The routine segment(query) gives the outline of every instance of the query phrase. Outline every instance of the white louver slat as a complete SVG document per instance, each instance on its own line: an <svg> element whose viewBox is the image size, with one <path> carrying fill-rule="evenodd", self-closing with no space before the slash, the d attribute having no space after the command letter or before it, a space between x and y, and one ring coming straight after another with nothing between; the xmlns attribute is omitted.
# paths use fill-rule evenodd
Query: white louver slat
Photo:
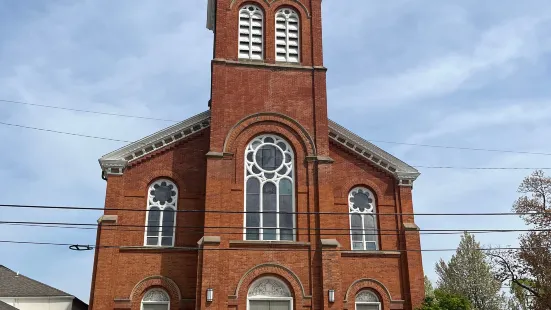
<svg viewBox="0 0 551 310"><path fill-rule="evenodd" d="M289 8L283 8L276 13L276 61L287 62L300 62L299 51L300 47L299 42L299 33L300 29L299 24L299 16L295 11Z"/></svg>
<svg viewBox="0 0 551 310"><path fill-rule="evenodd" d="M263 14L260 8L255 5L245 5L240 9L239 28L239 51L238 56L240 59L244 59L263 60Z"/></svg>

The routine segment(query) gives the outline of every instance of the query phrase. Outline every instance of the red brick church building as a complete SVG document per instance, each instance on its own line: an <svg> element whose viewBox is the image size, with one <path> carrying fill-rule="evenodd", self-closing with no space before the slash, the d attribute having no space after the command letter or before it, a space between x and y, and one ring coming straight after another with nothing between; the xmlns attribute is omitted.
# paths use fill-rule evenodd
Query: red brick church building
<svg viewBox="0 0 551 310"><path fill-rule="evenodd" d="M93 310L116 309L149 310L204 309L265 310L303 309L368 310L413 309L423 301L424 287L419 232L412 216L412 205L412 184L419 174L417 170L332 121L327 117L326 70L323 63L321 0L209 0L207 27L215 32L209 110L101 157L100 162L107 188L104 215L99 219L90 306Z"/></svg>

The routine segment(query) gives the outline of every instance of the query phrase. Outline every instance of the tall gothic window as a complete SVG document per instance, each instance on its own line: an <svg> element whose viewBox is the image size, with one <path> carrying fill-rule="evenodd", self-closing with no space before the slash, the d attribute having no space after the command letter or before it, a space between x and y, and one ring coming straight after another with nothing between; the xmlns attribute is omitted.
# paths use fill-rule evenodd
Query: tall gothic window
<svg viewBox="0 0 551 310"><path fill-rule="evenodd" d="M276 14L276 60L284 62L299 62L299 16L292 8L284 8L279 10Z"/></svg>
<svg viewBox="0 0 551 310"><path fill-rule="evenodd" d="M349 206L352 250L378 250L378 232L377 228L375 199L371 191L362 187L355 187L349 194Z"/></svg>
<svg viewBox="0 0 551 310"><path fill-rule="evenodd" d="M170 300L168 294L162 290L158 289L152 289L147 292L142 299L142 303L141 310L170 310Z"/></svg>
<svg viewBox="0 0 551 310"><path fill-rule="evenodd" d="M280 137L273 135L261 135L252 140L247 147L245 153L245 236L245 240L294 240L294 226L295 220L294 213L294 154L290 145Z"/></svg>
<svg viewBox="0 0 551 310"><path fill-rule="evenodd" d="M161 179L152 183L149 188L148 197L145 244L147 246L174 246L175 225L178 195L178 191L177 187L172 181L165 179Z"/></svg>
<svg viewBox="0 0 551 310"><path fill-rule="evenodd" d="M365 290L361 291L356 295L355 300L356 310L381 310L381 304L378 297L372 292L368 290Z"/></svg>
<svg viewBox="0 0 551 310"><path fill-rule="evenodd" d="M261 60L263 59L263 12L258 6L250 4L242 7L239 13L239 51L238 56L240 59Z"/></svg>
<svg viewBox="0 0 551 310"><path fill-rule="evenodd" d="M263 277L253 283L248 292L248 310L289 310L294 309L292 305L293 301L292 295L287 285L280 280L272 277Z"/></svg>

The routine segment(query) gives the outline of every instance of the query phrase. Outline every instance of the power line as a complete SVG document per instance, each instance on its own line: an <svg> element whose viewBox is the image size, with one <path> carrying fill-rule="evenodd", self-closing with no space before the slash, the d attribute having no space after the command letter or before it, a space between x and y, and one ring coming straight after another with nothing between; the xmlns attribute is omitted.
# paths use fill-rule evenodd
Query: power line
<svg viewBox="0 0 551 310"><path fill-rule="evenodd" d="M379 213L375 212L367 214L382 216L449 216L511 216L534 215L547 215L551 216L551 211L545 212L529 212L525 213L505 212L481 213ZM266 211L244 211L222 210L174 210L171 212L182 213L207 213L230 214L280 214L303 215L349 215L354 213L346 212L310 212L306 211L300 212L288 212ZM36 205L3 204L2 204L0 204L0 207L11 208L53 209L66 210L108 211L137 212L148 212L148 209L135 209L113 208L85 207L50 206Z"/></svg>
<svg viewBox="0 0 551 310"><path fill-rule="evenodd" d="M345 252L350 253L355 252L359 254L364 253L371 253L376 254L381 251L353 251L345 249L302 249L304 248L296 249L267 247L257 248L240 247L218 248L184 247L186 246L175 246L173 247L158 247L159 249L193 251L251 251L274 252ZM57 243L10 240L0 240L0 243L15 244L40 245L63 246L67 246L75 248L86 248L90 250L96 248L96 245ZM387 251L396 252L441 252L456 251L457 249L450 248L448 249L415 249L399 250L390 249ZM481 251L502 250L519 250L527 248L513 247L497 247L495 248L482 248L476 249ZM110 246L99 246L100 249L126 249L130 250L134 248L143 248L143 246ZM529 249L541 249L546 247L534 247Z"/></svg>
<svg viewBox="0 0 551 310"><path fill-rule="evenodd" d="M449 146L435 145L421 144L401 142L387 141L381 140L366 140L373 143L383 143L401 145L405 145L421 147L452 149L462 150L477 151L495 152L508 153L512 153L530 155L538 155L551 156L551 153L522 151L504 150L495 149L473 148L465 147ZM47 132L81 137L98 139L121 142L131 143L132 141L110 138L103 137L99 137L87 135L41 128L14 124L4 122L0 122L1 125L11 126L16 127ZM129 116L109 113L98 112L98 114L105 114L109 115L118 116L133 117ZM162 120L165 121L176 122L171 120ZM508 169L505 166L502 170ZM80 110L84 112L86 110ZM143 118L142 116L137 118ZM160 118L155 120L161 120ZM547 167L542 169L548 169ZM457 169L462 169L460 168L454 168Z"/></svg>
<svg viewBox="0 0 551 310"><path fill-rule="evenodd" d="M26 126L22 125L3 122L0 122L1 125L16 127L27 129L54 133L67 135L81 137L96 139L112 141L120 142L131 143L132 141L118 139L103 137L87 135L68 132L54 130L42 128Z"/></svg>
<svg viewBox="0 0 551 310"><path fill-rule="evenodd" d="M471 170L551 170L551 168L540 168L518 167L465 167L443 166L422 166L414 165L413 167L417 168L432 169L450 169Z"/></svg>
<svg viewBox="0 0 551 310"><path fill-rule="evenodd" d="M100 225L96 223L78 223L56 222L42 222L20 221L0 221L0 225L32 225L48 227L54 227L61 226L69 228L78 228L95 229ZM465 232L474 233L481 232L495 233L516 232L551 232L551 229L419 229L420 232L441 232L458 233L462 234ZM178 226L171 226L176 229L222 229L227 230L236 229L241 230L240 234L243 234L243 230L247 228L253 228L255 227L237 226L188 226L176 225ZM110 228L109 229L121 227L126 228L142 228L138 231L143 231L145 227L152 228L157 228L164 227L161 225L147 225L125 224L104 224L106 225L101 225L102 229ZM350 234L350 228L320 228L297 227L288 229L296 231L346 231L346 235ZM376 234L380 234L377 232L402 232L402 229L378 229ZM331 233L319 233L322 234L333 234ZM220 233L227 233L226 230ZM212 231L208 231L208 233L213 233Z"/></svg>
<svg viewBox="0 0 551 310"><path fill-rule="evenodd" d="M521 154L538 155L551 156L551 153L538 152L518 151L508 150L496 149L474 148L467 147L449 146L437 145L421 144L413 143L399 142L379 140L368 140L369 142L403 145L422 147L436 148L451 149L465 150L474 151L497 152L502 153L512 153Z"/></svg>
<svg viewBox="0 0 551 310"><path fill-rule="evenodd" d="M131 115L103 112L78 109L63 107L38 104L25 102L9 100L0 99L0 102L11 103L23 105L34 106L54 109L65 110L69 111L78 112L88 113L102 115L130 118L131 118L160 121L177 123L178 121L168 119L164 119L148 117Z"/></svg>
<svg viewBox="0 0 551 310"><path fill-rule="evenodd" d="M419 229L421 235L461 235L467 232L471 234L509 233L518 232L551 232L551 229L547 230L528 229L524 230L507 229L503 230L495 229L485 229L479 230L459 229L453 230L441 229ZM239 232L231 231L212 231L207 227L193 226L195 227L177 226L170 227L176 231L181 231L185 230L185 235L202 235L206 233L212 234L231 235L245 235L243 231L246 227L226 227L222 229L239 229ZM83 230L97 230L97 224L89 224L91 227L73 226L69 223L65 224L37 224L30 222L27 224L23 222L0 222L0 225L18 226L44 228L68 229ZM164 226L156 225L123 225L112 224L101 226L102 230L115 230L123 232L144 232L144 228L159 228ZM397 236L401 235L402 231L398 229L381 229L371 233L364 233L364 235L368 235ZM348 231L344 233L334 232L331 233L323 232L318 233L318 235L327 236L350 236L350 229L346 229L339 229L339 230ZM312 230L307 228L293 228L293 230ZM134 229L139 226L141 229Z"/></svg>

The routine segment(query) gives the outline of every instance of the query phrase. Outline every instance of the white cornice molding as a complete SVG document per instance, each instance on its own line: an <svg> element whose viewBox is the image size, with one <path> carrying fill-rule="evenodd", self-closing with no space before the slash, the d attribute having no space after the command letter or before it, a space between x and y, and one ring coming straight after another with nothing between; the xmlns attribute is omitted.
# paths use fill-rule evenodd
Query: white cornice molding
<svg viewBox="0 0 551 310"><path fill-rule="evenodd" d="M359 155L379 167L395 176L398 181L398 185L403 186L411 186L420 174L419 171L373 144L367 141L340 125L330 120L329 121L329 136L332 140Z"/></svg>
<svg viewBox="0 0 551 310"><path fill-rule="evenodd" d="M99 162L104 175L122 175L128 164L162 148L175 143L197 132L210 127L210 111L206 111L186 120L123 147L100 158ZM420 174L417 170L371 143L365 140L333 121L329 120L329 136L332 140L364 158L379 167L393 175L398 181L398 185L403 186L411 186Z"/></svg>
<svg viewBox="0 0 551 310"><path fill-rule="evenodd" d="M104 175L121 175L128 164L162 148L175 143L193 134L206 128L210 127L210 111L206 111L160 131L103 156L99 160Z"/></svg>

